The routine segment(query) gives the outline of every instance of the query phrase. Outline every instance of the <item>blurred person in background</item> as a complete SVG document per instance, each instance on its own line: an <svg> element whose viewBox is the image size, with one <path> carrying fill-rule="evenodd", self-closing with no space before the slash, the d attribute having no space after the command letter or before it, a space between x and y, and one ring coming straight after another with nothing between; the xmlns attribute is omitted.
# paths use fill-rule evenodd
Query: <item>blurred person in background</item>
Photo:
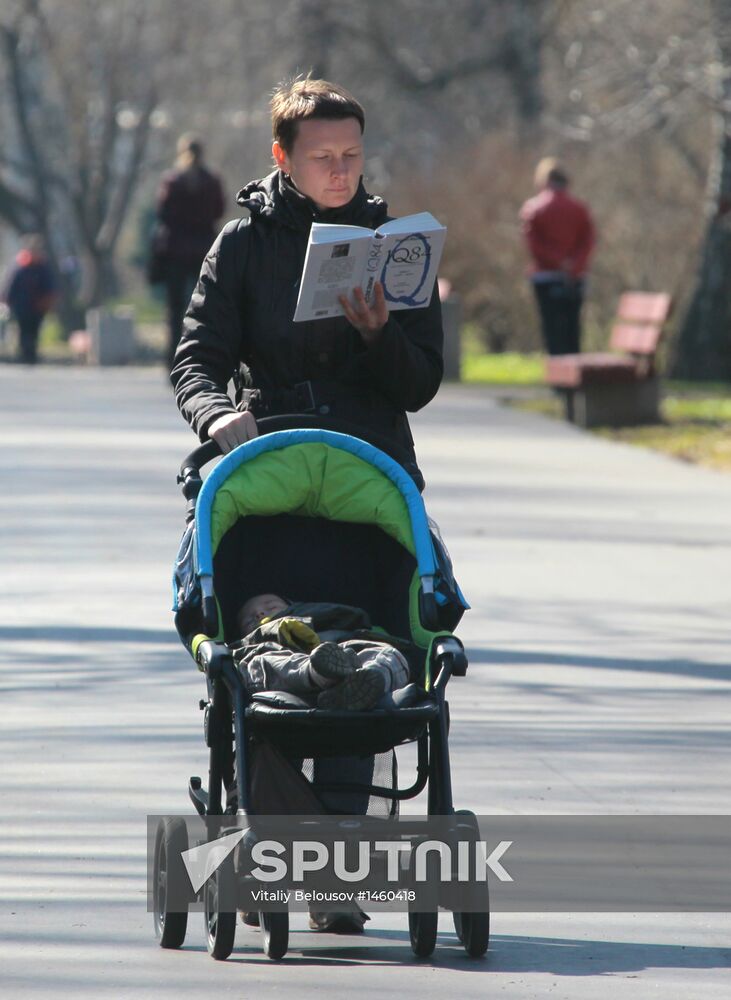
<svg viewBox="0 0 731 1000"><path fill-rule="evenodd" d="M520 214L525 241L531 261L530 274L539 312L545 349L551 355L580 352L581 326L580 315L584 297L586 274L595 242L594 225L588 207L568 192L570 180L565 168L555 158L545 158L537 165L534 184L539 193L524 204Z"/></svg>
<svg viewBox="0 0 731 1000"><path fill-rule="evenodd" d="M224 211L224 195L220 178L204 165L204 148L199 138L186 133L178 139L176 166L162 176L157 199L155 225L148 268L148 278L151 284L164 284L166 296L168 334L167 361L169 370L182 330L183 318L200 271L201 265L217 234L217 223Z"/></svg>
<svg viewBox="0 0 731 1000"><path fill-rule="evenodd" d="M41 326L46 315L52 307L56 298L56 287L54 277L45 250L43 239L40 235L32 234L24 237L23 245L8 276L5 288L2 296L18 326L19 331L18 360L25 364L36 364L38 357L38 342Z"/></svg>

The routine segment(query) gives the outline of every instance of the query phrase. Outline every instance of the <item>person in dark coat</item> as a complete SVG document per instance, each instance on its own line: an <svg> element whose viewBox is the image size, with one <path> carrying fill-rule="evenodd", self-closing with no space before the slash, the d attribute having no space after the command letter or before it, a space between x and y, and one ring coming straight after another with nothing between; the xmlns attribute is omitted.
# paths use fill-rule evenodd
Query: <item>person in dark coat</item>
<svg viewBox="0 0 731 1000"><path fill-rule="evenodd" d="M422 484L406 412L420 410L435 396L443 376L441 311L436 288L428 306L389 314L382 286L376 282L373 304L368 305L360 288L341 300L343 316L306 322L292 322L312 222L357 225L375 229L389 218L385 201L366 192L362 182L364 110L351 94L331 82L305 78L278 87L271 101L274 171L244 186L236 201L251 214L226 225L206 257L186 315L171 374L177 405L202 442L212 437L225 453L257 435L257 418L282 414L302 414L345 421L368 437L368 431L394 445L417 482ZM370 784L374 758L332 758L318 760L316 782L349 781ZM298 558L321 569L327 521L298 546ZM356 813L366 811L368 793L332 793L329 809ZM363 920L346 915L345 929L362 932ZM326 913L317 924L323 930L343 915ZM236 388L234 401L226 389L233 376ZM357 553L350 551L347 556L360 565Z"/></svg>
<svg viewBox="0 0 731 1000"><path fill-rule="evenodd" d="M203 164L203 143L196 137L187 133L178 140L176 168L163 174L158 194L156 211L157 221L153 234L149 276L152 283L164 283L166 295L168 334L168 369L172 364L172 360L181 335L184 315L204 259L216 236L217 223L224 211L224 195L220 179Z"/></svg>
<svg viewBox="0 0 731 1000"><path fill-rule="evenodd" d="M24 247L18 254L14 265L7 279L7 286L2 296L19 327L19 360L26 364L35 364L37 360L37 348L41 325L46 315L52 307L56 296L56 287L53 274L45 252L42 236L34 234L26 237Z"/></svg>
<svg viewBox="0 0 731 1000"><path fill-rule="evenodd" d="M521 210L521 218L526 245L531 259L530 279L533 286L540 317L545 350L552 355L580 352L581 328L580 317L584 295L586 275L595 241L594 225L588 207L569 193L569 175L555 158L545 158L536 167L535 184L539 194L525 202Z"/></svg>
<svg viewBox="0 0 731 1000"><path fill-rule="evenodd" d="M205 260L184 323L184 331L174 361L171 377L180 410L202 440L213 438L225 453L257 434L256 417L286 413L301 413L335 417L387 439L405 451L418 479L414 449L406 413L425 406L437 392L443 375L441 310L436 289L428 307L389 314L381 285L377 283L374 303L369 308L359 288L352 300L342 298L344 316L307 322L293 322L299 284L312 222L360 225L374 229L389 218L384 200L367 193L362 183L364 111L352 95L332 83L307 78L279 87L272 100L274 172L243 187L237 203L249 210L250 217L226 225ZM237 387L235 402L227 395L227 385L234 374Z"/></svg>

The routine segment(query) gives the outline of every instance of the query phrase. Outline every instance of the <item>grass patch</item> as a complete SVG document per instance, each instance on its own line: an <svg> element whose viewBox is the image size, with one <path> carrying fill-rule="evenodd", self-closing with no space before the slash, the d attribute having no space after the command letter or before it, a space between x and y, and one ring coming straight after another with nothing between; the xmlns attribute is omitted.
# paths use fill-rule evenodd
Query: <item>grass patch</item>
<svg viewBox="0 0 731 1000"><path fill-rule="evenodd" d="M682 460L722 471L731 472L731 422L714 427L710 427L697 424L673 424L621 429L598 429L601 436L652 449Z"/></svg>
<svg viewBox="0 0 731 1000"><path fill-rule="evenodd" d="M112 310L117 307L133 308L135 323L165 323L165 306L164 291L157 285L155 288L142 291L135 295L130 295L112 300L105 304L105 308Z"/></svg>
<svg viewBox="0 0 731 1000"><path fill-rule="evenodd" d="M669 380L663 383L662 424L623 428L595 428L595 432L602 437L652 449L682 460L731 473L731 384L675 381ZM544 386L544 356L540 354L481 354L474 340L465 337L465 354L463 359L462 376L465 383L522 388L534 386L537 390ZM564 419L563 404L559 397L538 392L504 400L524 410L557 419Z"/></svg>
<svg viewBox="0 0 731 1000"><path fill-rule="evenodd" d="M49 313L44 319L40 330L39 341L39 351L57 348L63 348L65 341L61 324L58 316L54 313Z"/></svg>
<svg viewBox="0 0 731 1000"><path fill-rule="evenodd" d="M542 385L544 378L544 360L542 354L521 354L514 352L508 352L497 354L479 354L466 352L462 360L462 380L467 383L474 384L508 385L519 386Z"/></svg>
<svg viewBox="0 0 731 1000"><path fill-rule="evenodd" d="M600 428L597 432L604 437L653 449L685 461L731 473L731 387L723 384L717 386L700 383L676 383L668 382L662 403L663 424L616 429Z"/></svg>
<svg viewBox="0 0 731 1000"><path fill-rule="evenodd" d="M518 396L512 398L506 398L502 401L507 405L514 406L522 410L555 419L564 419L564 405L562 400L557 396L545 396L530 398L522 398Z"/></svg>

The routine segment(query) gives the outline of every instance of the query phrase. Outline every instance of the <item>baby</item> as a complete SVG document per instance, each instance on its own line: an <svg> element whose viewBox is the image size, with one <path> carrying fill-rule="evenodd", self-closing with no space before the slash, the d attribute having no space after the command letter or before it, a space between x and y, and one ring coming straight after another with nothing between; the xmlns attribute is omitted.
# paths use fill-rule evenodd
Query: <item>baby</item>
<svg viewBox="0 0 731 1000"><path fill-rule="evenodd" d="M290 602L275 594L259 594L247 600L238 613L237 619L243 639L234 651L234 658L249 691L280 690L314 701L320 708L362 711L374 707L386 692L405 686L410 680L408 663L402 653L388 643L375 640L370 635L358 637L358 632L368 632L371 627L367 614L359 608L325 603Z"/></svg>

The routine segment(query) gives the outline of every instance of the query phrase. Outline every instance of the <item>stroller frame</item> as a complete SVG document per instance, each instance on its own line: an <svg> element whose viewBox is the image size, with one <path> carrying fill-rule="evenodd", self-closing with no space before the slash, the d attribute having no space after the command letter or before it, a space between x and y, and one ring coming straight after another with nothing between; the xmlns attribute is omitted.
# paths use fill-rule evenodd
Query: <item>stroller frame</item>
<svg viewBox="0 0 731 1000"><path fill-rule="evenodd" d="M198 702L204 714L204 735L209 752L208 787L199 776L189 777L188 792L195 809L215 835L223 835L220 818L232 812L224 803L224 788L230 788L235 777L237 816L250 814L250 801L248 755L251 737L268 739L284 729L284 717L302 731L303 756L317 756L306 751L308 734L318 727L368 728L371 754L410 742L417 743L416 779L406 788L351 782L311 783L314 791L356 792L401 801L414 798L426 788L428 816L456 816L453 803L448 742L449 716L446 688L451 676L465 676L468 662L459 639L441 631L435 595L426 589L419 596L419 618L434 633L426 657L427 676L434 679L419 702L389 711L377 709L366 712L314 709L302 713L257 703L244 685L228 646L218 638L218 612L215 598L203 591L202 612L206 635L186 635L185 624L176 613L176 626L207 681L207 699ZM233 948L236 923L235 901L224 889L223 878L233 872L220 869L195 898L203 897L209 953L216 959L226 959ZM155 925L162 947L180 947L185 937L188 904L166 898L164 891L155 893ZM187 520L192 521L202 484L199 468L220 453L212 440L196 449L183 462L178 480L188 501ZM456 931L469 956L480 957L487 951L489 936L489 913L454 913ZM160 884L160 866L166 866L165 876L174 868L176 850L187 848L187 832L174 821L160 824L156 838L154 887ZM288 912L260 913L264 952L274 959L284 956L288 941ZM436 944L437 912L409 912L411 948L418 957L429 957ZM298 416L260 420L261 432L303 426L306 419ZM461 823L475 832L477 823L471 813L460 811ZM379 445L397 459L393 447L370 436L370 443ZM322 419L312 426L323 428Z"/></svg>

